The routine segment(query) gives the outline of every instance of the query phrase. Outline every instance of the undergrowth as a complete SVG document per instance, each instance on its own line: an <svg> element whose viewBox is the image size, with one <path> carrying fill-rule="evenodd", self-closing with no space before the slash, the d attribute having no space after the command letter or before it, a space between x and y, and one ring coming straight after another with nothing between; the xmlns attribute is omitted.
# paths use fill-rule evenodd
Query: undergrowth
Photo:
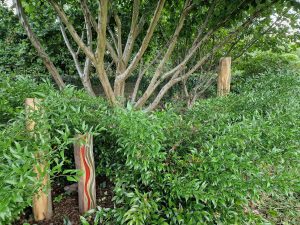
<svg viewBox="0 0 300 225"><path fill-rule="evenodd" d="M24 208L31 204L32 195L39 187L32 166L38 163L34 156L41 151L48 162L46 170L54 180L64 175L70 182L78 176L73 169L72 142L75 134L89 132L95 136L95 157L98 175L106 175L114 182L114 209L98 208L91 213L95 216L95 223L108 224L299 224L299 164L300 89L299 74L292 72L263 73L256 77L247 78L239 89L238 94L231 94L227 97L215 98L200 101L190 110L181 116L173 108L148 114L142 111L134 111L129 104L126 109L109 107L101 98L92 98L70 86L61 92L56 91L49 83L37 84L30 79L15 77L2 79L0 97L1 107L0 156L1 161L0 168L0 220L2 224L8 224L15 219ZM39 110L28 117L24 111L23 103L26 97L40 98ZM36 120L36 130L27 133L25 125L28 119ZM86 218L82 217L82 223L87 224Z"/></svg>

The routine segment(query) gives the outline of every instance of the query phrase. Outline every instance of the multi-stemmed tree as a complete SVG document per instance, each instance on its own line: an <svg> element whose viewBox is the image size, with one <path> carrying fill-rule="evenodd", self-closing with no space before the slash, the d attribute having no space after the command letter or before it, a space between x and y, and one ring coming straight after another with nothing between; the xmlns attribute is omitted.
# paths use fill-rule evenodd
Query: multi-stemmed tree
<svg viewBox="0 0 300 225"><path fill-rule="evenodd" d="M120 1L97 0L63 1L52 0L36 1L23 1L33 7L43 4L52 9L57 18L54 22L60 27L61 33L75 65L84 87L90 95L95 96L90 80L90 72L93 67L100 81L106 97L111 104L121 106L130 97L134 108L145 108L146 112L155 109L168 91L175 85L181 82L185 83L191 76L213 59L215 54L222 55L230 54L237 45L243 41L244 51L258 41L257 35L249 39L249 33L252 29L261 30L262 35L278 24L283 17L288 14L289 10L296 1L273 0L268 1L262 0L257 1L245 0L185 0L175 1L171 0L145 1L136 0ZM65 84L60 74L41 44L30 25L21 0L14 0L17 14L29 38L48 70L59 87L63 88ZM77 26L68 15L70 8L78 10L84 22L84 26ZM124 91L126 82L133 77L137 78L132 96L126 96ZM151 71L147 85L142 93L138 92L143 76ZM200 79L200 84L195 85L195 91L207 86L212 78ZM113 71L113 85L111 81L111 70ZM158 50L152 52L154 44Z"/></svg>

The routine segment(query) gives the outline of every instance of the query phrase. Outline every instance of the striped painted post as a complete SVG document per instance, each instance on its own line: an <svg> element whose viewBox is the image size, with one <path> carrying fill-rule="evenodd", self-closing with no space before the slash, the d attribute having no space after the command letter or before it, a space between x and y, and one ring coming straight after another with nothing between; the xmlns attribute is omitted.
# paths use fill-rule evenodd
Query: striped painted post
<svg viewBox="0 0 300 225"><path fill-rule="evenodd" d="M81 170L83 174L80 179L78 185L78 192L79 212L82 214L91 209L96 208L96 190L95 175L95 171L93 151L93 140L92 135L88 134L83 135L77 135L75 139L74 148L74 153L76 169Z"/></svg>
<svg viewBox="0 0 300 225"><path fill-rule="evenodd" d="M49 185L49 177L47 173L43 178L42 182L42 186L39 190L33 197L33 210L34 218L36 221L40 221L45 219L49 219L51 218L53 214L52 207L51 188L48 188L47 193L45 193L42 189L48 185ZM26 112L28 116L35 110L38 110L37 104L39 100L38 99L30 98L26 98L25 102L25 106ZM38 181L41 177L41 173L40 175L39 171L43 172L45 168L46 164L42 162L40 162L36 165L34 165L34 170L37 175L37 176ZM27 118L26 125L26 129L29 131L33 131L35 126L35 121L28 119ZM38 160L42 157L42 153L38 153L34 155Z"/></svg>

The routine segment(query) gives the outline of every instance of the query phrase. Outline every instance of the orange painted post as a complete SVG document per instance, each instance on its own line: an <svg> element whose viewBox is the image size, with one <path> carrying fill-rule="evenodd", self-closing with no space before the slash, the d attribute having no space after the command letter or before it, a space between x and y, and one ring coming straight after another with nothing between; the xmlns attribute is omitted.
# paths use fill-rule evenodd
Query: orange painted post
<svg viewBox="0 0 300 225"><path fill-rule="evenodd" d="M80 178L78 185L78 192L79 212L82 214L91 209L96 208L96 192L95 171L93 151L93 137L89 134L84 135L77 135L75 139L74 148L74 153L76 169L80 170L84 173Z"/></svg>
<svg viewBox="0 0 300 225"><path fill-rule="evenodd" d="M217 91L217 95L219 96L223 96L227 95L230 91L231 73L231 57L224 57L220 59L218 76Z"/></svg>
<svg viewBox="0 0 300 225"><path fill-rule="evenodd" d="M36 221L40 221L45 219L49 219L51 218L53 213L52 209L51 188L48 187L47 195L43 190L49 183L49 176L46 174L43 178L42 182L42 186L39 190L33 197L33 210L34 218ZM35 110L39 110L38 109L37 105L38 99L30 98L26 98L25 102L25 106L27 115L28 115ZM41 176L40 172L44 172L45 167L45 163L40 162L36 165L34 165L34 171L35 171L37 175L37 179L39 180ZM29 131L33 131L35 126L35 122L33 120L29 119L28 119L26 123L26 129ZM41 153L37 153L36 155L37 159L42 158Z"/></svg>

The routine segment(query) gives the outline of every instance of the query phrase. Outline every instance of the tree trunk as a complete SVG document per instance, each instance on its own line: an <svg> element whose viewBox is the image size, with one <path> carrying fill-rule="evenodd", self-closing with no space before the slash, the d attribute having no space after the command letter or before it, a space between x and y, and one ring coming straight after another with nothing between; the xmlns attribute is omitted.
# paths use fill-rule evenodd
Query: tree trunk
<svg viewBox="0 0 300 225"><path fill-rule="evenodd" d="M105 70L104 67L103 63L100 63L100 65L98 64L96 64L96 68L98 76L103 88L105 94L109 102L113 104L114 105L118 105L119 103L117 101L107 75Z"/></svg>
<svg viewBox="0 0 300 225"><path fill-rule="evenodd" d="M90 95L94 97L97 95L95 94L93 89L91 83L89 76L84 75L86 76L81 77L82 85L83 83L84 88L89 94Z"/></svg>

